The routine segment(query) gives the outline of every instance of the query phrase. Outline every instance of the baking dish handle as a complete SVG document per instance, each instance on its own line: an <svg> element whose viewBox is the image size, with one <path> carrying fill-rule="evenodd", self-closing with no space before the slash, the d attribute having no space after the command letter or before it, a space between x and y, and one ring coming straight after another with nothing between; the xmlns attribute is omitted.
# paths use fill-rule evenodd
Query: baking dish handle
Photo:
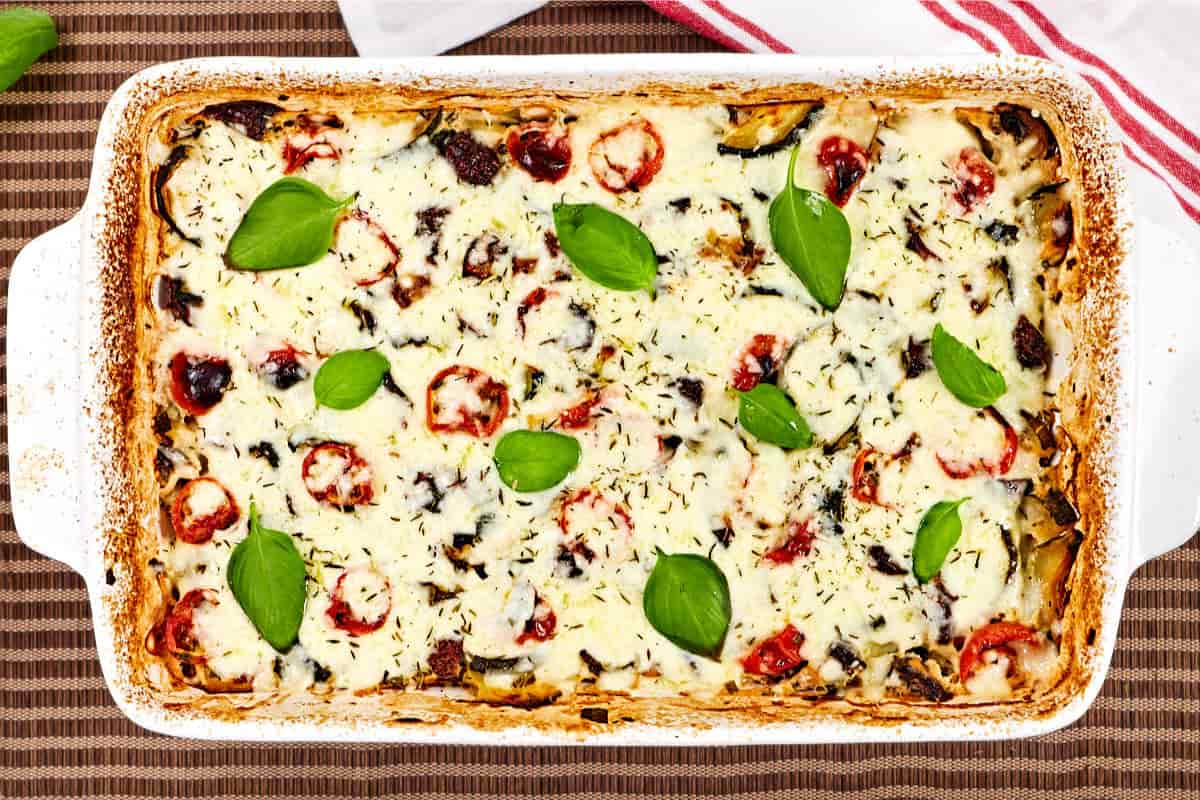
<svg viewBox="0 0 1200 800"><path fill-rule="evenodd" d="M1135 296L1138 383L1134 408L1136 413L1135 530L1130 572L1147 561L1186 543L1200 527L1200 253L1178 234L1146 218L1137 219L1137 262Z"/></svg>
<svg viewBox="0 0 1200 800"><path fill-rule="evenodd" d="M79 336L81 228L79 215L38 237L23 248L12 265L8 288L7 325L8 454L10 467L12 512L18 535L33 550L63 562L83 575L87 557L80 502L79 418L81 413Z"/></svg>

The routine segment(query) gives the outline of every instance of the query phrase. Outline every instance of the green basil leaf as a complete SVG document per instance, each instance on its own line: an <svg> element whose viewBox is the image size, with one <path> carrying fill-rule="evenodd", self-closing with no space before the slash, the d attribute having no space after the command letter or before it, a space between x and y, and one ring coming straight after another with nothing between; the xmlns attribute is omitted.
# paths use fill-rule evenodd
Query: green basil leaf
<svg viewBox="0 0 1200 800"><path fill-rule="evenodd" d="M1002 374L982 359L972 350L944 329L939 322L934 329L931 346L933 362L941 381L952 394L964 404L977 408L983 408L991 405L1005 393L1007 386Z"/></svg>
<svg viewBox="0 0 1200 800"><path fill-rule="evenodd" d="M768 214L769 229L775 249L817 302L830 311L835 310L842 300L846 273L851 251L851 238L849 225L842 211L823 194L795 186L793 179L794 169L799 149L798 145L792 152L785 186L772 202Z"/></svg>
<svg viewBox="0 0 1200 800"><path fill-rule="evenodd" d="M577 466L581 453L580 444L573 437L550 431L517 430L505 434L496 446L493 459L501 479L506 485L518 492L533 492L545 490L558 484Z"/></svg>
<svg viewBox="0 0 1200 800"><path fill-rule="evenodd" d="M916 533L913 550L913 572L919 583L925 584L939 572L946 557L958 541L962 532L962 523L957 509L969 498L964 498L956 501L941 501L932 506L923 517Z"/></svg>
<svg viewBox="0 0 1200 800"><path fill-rule="evenodd" d="M279 652L284 652L296 643L307 597L305 564L290 535L260 526L256 504L251 500L249 516L249 534L231 553L227 570L227 581L240 606L266 641Z"/></svg>
<svg viewBox="0 0 1200 800"><path fill-rule="evenodd" d="M813 437L806 422L796 409L790 398L773 384L760 384L749 391L740 394L738 416L739 421L743 428L759 439L786 449L807 448L812 444Z"/></svg>
<svg viewBox="0 0 1200 800"><path fill-rule="evenodd" d="M379 387L390 367L388 359L377 351L368 349L339 352L324 362L316 374L313 385L316 404L339 410L349 410L365 403Z"/></svg>
<svg viewBox="0 0 1200 800"><path fill-rule="evenodd" d="M639 228L622 217L595 204L559 204L553 206L555 233L562 249L574 266L588 278L608 288L623 291L648 290L653 296L658 262L652 243Z"/></svg>
<svg viewBox="0 0 1200 800"><path fill-rule="evenodd" d="M731 618L731 605L728 581L720 569L711 559L695 554L667 554L658 549L656 563L644 589L643 608L648 621L659 633L684 650L714 659L719 656Z"/></svg>
<svg viewBox="0 0 1200 800"><path fill-rule="evenodd" d="M354 195L340 201L330 197L317 186L301 178L285 177L272 184L255 198L229 242L225 255L225 263L232 268L251 270L266 270L304 266L319 260L330 248L336 223L343 210L353 201Z"/></svg>
<svg viewBox="0 0 1200 800"><path fill-rule="evenodd" d="M57 30L53 19L44 11L17 7L0 12L0 91L4 91L17 81L36 60L58 44Z"/></svg>

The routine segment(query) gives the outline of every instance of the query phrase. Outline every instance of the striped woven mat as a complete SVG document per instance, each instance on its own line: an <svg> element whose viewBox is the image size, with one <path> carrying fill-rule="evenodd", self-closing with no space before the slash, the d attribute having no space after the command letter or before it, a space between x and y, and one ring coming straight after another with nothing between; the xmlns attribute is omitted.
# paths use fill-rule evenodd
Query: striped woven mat
<svg viewBox="0 0 1200 800"><path fill-rule="evenodd" d="M112 703L99 672L83 582L64 566L38 557L20 544L11 525L6 444L0 448L0 797L254 797L266 794L437 797L575 796L686 797L729 794L744 798L910 798L996 800L1003 798L1138 798L1172 800L1200 796L1200 540L1143 568L1131 583L1111 671L1100 698L1080 723L1044 738L1007 743L833 747L737 747L721 749L548 748L231 744L174 740L146 733L127 721ZM154 63L186 57L221 55L340 56L355 54L333 2L312 0L35 3L56 16L63 36L60 48L0 98L0 279L6 286L12 258L29 239L72 216L84 199L97 121L110 94L129 74ZM716 46L637 3L552 4L459 50L476 54L670 50L702 53Z"/></svg>

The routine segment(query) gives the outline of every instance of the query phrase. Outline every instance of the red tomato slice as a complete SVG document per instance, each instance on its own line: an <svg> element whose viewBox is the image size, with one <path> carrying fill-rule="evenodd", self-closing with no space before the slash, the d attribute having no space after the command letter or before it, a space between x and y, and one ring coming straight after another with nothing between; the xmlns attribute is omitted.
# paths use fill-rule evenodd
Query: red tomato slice
<svg viewBox="0 0 1200 800"><path fill-rule="evenodd" d="M784 544L763 554L764 559L775 564L783 564L790 563L800 556L807 556L811 551L812 544L815 539L816 533L811 518L798 522L794 521L789 524L787 530L787 539Z"/></svg>
<svg viewBox="0 0 1200 800"><path fill-rule="evenodd" d="M298 133L285 141L283 155L285 165L284 174L291 174L301 169L311 161L317 159L340 159L340 151L323 136L323 131L340 128L344 125L335 115L302 115L296 118Z"/></svg>
<svg viewBox="0 0 1200 800"><path fill-rule="evenodd" d="M995 188L995 174L990 162L978 149L968 147L961 151L953 165L953 175L949 198L953 208L959 216L966 215L983 202L992 194Z"/></svg>
<svg viewBox="0 0 1200 800"><path fill-rule="evenodd" d="M789 623L783 630L755 646L742 660L743 669L746 673L774 677L785 675L800 666L804 661L800 651L805 639L804 635Z"/></svg>
<svg viewBox="0 0 1200 800"><path fill-rule="evenodd" d="M345 510L370 502L373 497L372 473L369 465L357 452L353 446L334 442L325 442L312 448L302 463L302 477L309 494L316 500L340 509Z"/></svg>
<svg viewBox="0 0 1200 800"><path fill-rule="evenodd" d="M1000 413L991 406L984 410L1003 428L1004 444L999 458L993 462L983 458L974 463L964 463L949 457L944 457L940 454L935 454L935 458L946 475L955 479L966 479L978 474L987 474L996 477L1006 474L1015 462L1019 447L1019 439L1015 430Z"/></svg>
<svg viewBox="0 0 1200 800"><path fill-rule="evenodd" d="M649 184L661 168L664 152L663 142L655 128L648 120L638 118L605 132L594 141L589 150L589 165L598 182L611 192L637 191Z"/></svg>
<svg viewBox="0 0 1200 800"><path fill-rule="evenodd" d="M601 402L601 396L599 392L590 389L587 397L579 403L561 412L558 419L560 427L567 429L581 429L587 427L593 418L592 411Z"/></svg>
<svg viewBox="0 0 1200 800"><path fill-rule="evenodd" d="M825 193L838 207L844 207L857 187L864 177L868 168L868 159L866 154L858 144L851 140L840 136L830 136L823 141L817 156L818 162L827 174Z"/></svg>
<svg viewBox="0 0 1200 800"><path fill-rule="evenodd" d="M211 540L215 531L227 529L238 520L240 513L237 503L230 492L215 478L203 477L189 481L177 492L170 511L171 522L177 538L191 544L203 544Z"/></svg>
<svg viewBox="0 0 1200 800"><path fill-rule="evenodd" d="M194 663L202 663L207 659L200 651L200 646L194 630L193 612L204 601L216 606L219 602L216 592L209 589L193 589L186 593L175 605L162 624L161 646L150 651L160 654L164 651L179 659Z"/></svg>
<svg viewBox="0 0 1200 800"><path fill-rule="evenodd" d="M756 334L740 353L734 367L731 380L733 387L739 391L749 391L776 372L790 344L789 340L783 337L769 334Z"/></svg>
<svg viewBox="0 0 1200 800"><path fill-rule="evenodd" d="M965 684L977 667L984 652L1017 641L1033 644L1038 643L1038 634L1032 629L1020 623L1005 621L986 625L973 632L967 641L960 655L960 681Z"/></svg>
<svg viewBox="0 0 1200 800"><path fill-rule="evenodd" d="M529 641L544 642L552 638L555 634L557 622L555 613L541 596L537 596L533 615L524 625L523 632L515 639L518 645L524 644Z"/></svg>
<svg viewBox="0 0 1200 800"><path fill-rule="evenodd" d="M861 502L878 505L885 508L894 508L891 504L885 503L879 499L879 474L877 465L874 457L879 455L877 451L867 445L859 451L852 467L851 482L851 495Z"/></svg>
<svg viewBox="0 0 1200 800"><path fill-rule="evenodd" d="M170 360L169 367L171 381L170 390L173 399L183 411L198 417L208 412L221 400L231 381L232 371L228 361L219 357L195 356L180 351Z"/></svg>
<svg viewBox="0 0 1200 800"><path fill-rule="evenodd" d="M631 516L627 508L622 504L611 501L597 490L588 487L578 490L563 501L559 513L559 525L564 535L570 536L570 513L572 508L576 506L586 507L595 510L607 511L609 519L616 525L623 528L627 534L632 535L633 531L633 524Z"/></svg>
<svg viewBox="0 0 1200 800"><path fill-rule="evenodd" d="M387 233L368 213L359 208L355 208L350 214L339 222L339 227L350 222L354 222L364 225L368 231L382 242L386 255L386 260L380 267L365 277L355 278L355 284L359 286L370 286L393 275L401 257L400 250Z"/></svg>
<svg viewBox="0 0 1200 800"><path fill-rule="evenodd" d="M538 307L554 294L543 287L538 287L529 293L521 302L518 306L516 313L517 323L522 339L526 333L525 318L529 312Z"/></svg>
<svg viewBox="0 0 1200 800"><path fill-rule="evenodd" d="M505 385L477 369L463 365L453 365L438 372L428 385L426 396L427 426L432 432L462 432L478 438L490 437L501 425L509 410L509 394Z"/></svg>
<svg viewBox="0 0 1200 800"><path fill-rule="evenodd" d="M564 177L569 170L572 154L569 138L565 129L560 126L539 122L532 122L510 130L506 144L508 152L514 161L536 180L554 183Z"/></svg>
<svg viewBox="0 0 1200 800"><path fill-rule="evenodd" d="M365 635L379 629L386 621L391 609L391 583L385 576L369 567L346 571L339 577L331 594L331 602L326 612L326 616L335 627L353 636ZM365 618L355 615L345 595L348 589L367 593L369 602L380 594L387 600L382 611L373 617ZM354 587L347 587L346 580L351 577L361 585Z"/></svg>

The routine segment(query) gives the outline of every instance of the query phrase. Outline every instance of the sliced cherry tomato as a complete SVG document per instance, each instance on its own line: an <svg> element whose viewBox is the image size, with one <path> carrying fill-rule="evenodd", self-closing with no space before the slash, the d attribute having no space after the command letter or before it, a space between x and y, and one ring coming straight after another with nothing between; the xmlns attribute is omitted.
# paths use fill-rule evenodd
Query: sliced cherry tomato
<svg viewBox="0 0 1200 800"><path fill-rule="evenodd" d="M200 645L195 633L193 613L204 601L216 606L219 602L216 592L209 589L191 589L174 606L162 624L162 639L158 654L164 651L179 659L194 663L204 663L206 657L200 651Z"/></svg>
<svg viewBox="0 0 1200 800"><path fill-rule="evenodd" d="M521 336L524 337L526 332L525 318L528 313L539 306L554 294L543 287L538 287L529 293L521 302L518 306L516 313L516 317L517 323Z"/></svg>
<svg viewBox="0 0 1200 800"><path fill-rule="evenodd" d="M516 640L517 645L524 644L529 641L544 642L552 638L555 634L557 622L556 615L543 598L537 595L533 614L530 619L525 622L523 630Z"/></svg>
<svg viewBox="0 0 1200 800"><path fill-rule="evenodd" d="M950 190L950 199L955 211L961 216L970 212L977 206L986 201L995 189L995 174L990 162L978 149L968 147L961 151L953 165L953 175Z"/></svg>
<svg viewBox="0 0 1200 800"><path fill-rule="evenodd" d="M509 394L505 385L477 369L463 365L453 365L440 371L429 383L426 394L427 426L433 432L462 432L478 438L490 437L501 425L509 411Z"/></svg>
<svg viewBox="0 0 1200 800"><path fill-rule="evenodd" d="M308 372L298 357L303 353L285 341L281 346L268 352L266 358L259 363L256 368L258 375L277 389L286 390L308 377Z"/></svg>
<svg viewBox="0 0 1200 800"><path fill-rule="evenodd" d="M885 508L893 508L890 504L883 502L879 499L879 472L875 457L879 455L877 451L867 445L861 449L857 455L852 468L851 483L851 495L861 502L878 505Z"/></svg>
<svg viewBox="0 0 1200 800"><path fill-rule="evenodd" d="M353 446L334 442L325 442L312 448L303 460L301 469L305 487L314 499L340 509L345 510L370 502L373 497L372 473L369 465L357 452Z"/></svg>
<svg viewBox="0 0 1200 800"><path fill-rule="evenodd" d="M367 212L359 208L355 208L350 214L341 220L339 228L351 223L357 223L363 225L369 233L378 239L383 244L382 265L372 269L373 265L365 266L372 271L364 277L358 277L354 279L357 286L370 286L393 275L401 257L400 250L380 224L375 221ZM353 263L357 268L363 268L360 259Z"/></svg>
<svg viewBox="0 0 1200 800"><path fill-rule="evenodd" d="M823 141L818 153L817 161L827 174L825 193L838 207L844 207L867 172L869 159L863 149L852 140L839 136L830 136Z"/></svg>
<svg viewBox="0 0 1200 800"><path fill-rule="evenodd" d="M560 427L567 429L579 429L587 427L593 418L592 411L601 402L601 395L598 391L590 390L584 400L560 413L558 420Z"/></svg>
<svg viewBox="0 0 1200 800"><path fill-rule="evenodd" d="M346 571L339 577L331 594L331 602L326 612L326 616L334 626L353 636L365 635L379 629L386 621L391 609L391 585L387 577L370 568L359 568ZM372 617L363 617L355 614L347 597L347 592L362 597L362 602L372 606Z"/></svg>
<svg viewBox="0 0 1200 800"><path fill-rule="evenodd" d="M554 183L562 179L569 170L572 153L567 131L560 126L539 122L532 122L510 130L507 139L507 149L513 160L536 180Z"/></svg>
<svg viewBox="0 0 1200 800"><path fill-rule="evenodd" d="M973 463L965 463L935 453L935 458L946 475L955 479L966 479L978 474L986 474L996 477L1006 474L1015 462L1019 447L1019 438L1017 432L995 408L989 406L985 411L1002 427L1004 436L1004 445L999 458L993 462L983 458Z"/></svg>
<svg viewBox="0 0 1200 800"><path fill-rule="evenodd" d="M598 491L589 487L585 487L576 491L562 502L559 513L559 526L564 535L571 535L570 513L572 508L578 506L606 513L610 521L615 525L623 528L627 534L632 535L633 531L633 524L631 516L628 510L623 504L613 502Z"/></svg>
<svg viewBox="0 0 1200 800"><path fill-rule="evenodd" d="M811 551L812 544L816 535L812 519L808 518L802 521L789 523L787 530L787 538L784 544L765 553L764 559L775 564L783 564L790 563L800 556L807 556Z"/></svg>
<svg viewBox="0 0 1200 800"><path fill-rule="evenodd" d="M987 624L973 632L967 641L960 655L959 667L960 673L960 681L965 684L979 665L983 652L1015 642L1023 642L1034 644L1038 643L1038 633L1024 624L1007 621Z"/></svg>
<svg viewBox="0 0 1200 800"><path fill-rule="evenodd" d="M589 152L589 165L598 182L611 192L637 191L649 184L661 168L664 152L664 146L661 138L653 125L646 119L638 118L605 132L592 143Z"/></svg>
<svg viewBox="0 0 1200 800"><path fill-rule="evenodd" d="M171 381L170 390L173 400L188 414L199 416L208 412L221 400L231 380L232 371L228 361L219 357L194 356L180 351L169 362Z"/></svg>
<svg viewBox="0 0 1200 800"><path fill-rule="evenodd" d="M342 128L343 124L336 116L319 114L310 115L302 114L296 120L299 133L289 138L284 144L283 157L285 164L284 174L291 174L301 169L311 161L317 159L340 159L341 152L323 136L323 131Z"/></svg>
<svg viewBox="0 0 1200 800"><path fill-rule="evenodd" d="M772 677L783 676L801 666L805 662L799 651L806 638L793 625L789 624L780 632L756 645L742 660L743 669L746 673Z"/></svg>
<svg viewBox="0 0 1200 800"><path fill-rule="evenodd" d="M211 540L215 531L227 529L239 519L240 512L234 497L219 481L210 477L202 477L187 482L177 493L170 511L172 526L178 539L191 544L202 544Z"/></svg>
<svg viewBox="0 0 1200 800"><path fill-rule="evenodd" d="M769 378L777 371L785 353L791 342L783 337L769 334L758 334L743 348L736 361L731 380L733 387L739 391L748 391Z"/></svg>

